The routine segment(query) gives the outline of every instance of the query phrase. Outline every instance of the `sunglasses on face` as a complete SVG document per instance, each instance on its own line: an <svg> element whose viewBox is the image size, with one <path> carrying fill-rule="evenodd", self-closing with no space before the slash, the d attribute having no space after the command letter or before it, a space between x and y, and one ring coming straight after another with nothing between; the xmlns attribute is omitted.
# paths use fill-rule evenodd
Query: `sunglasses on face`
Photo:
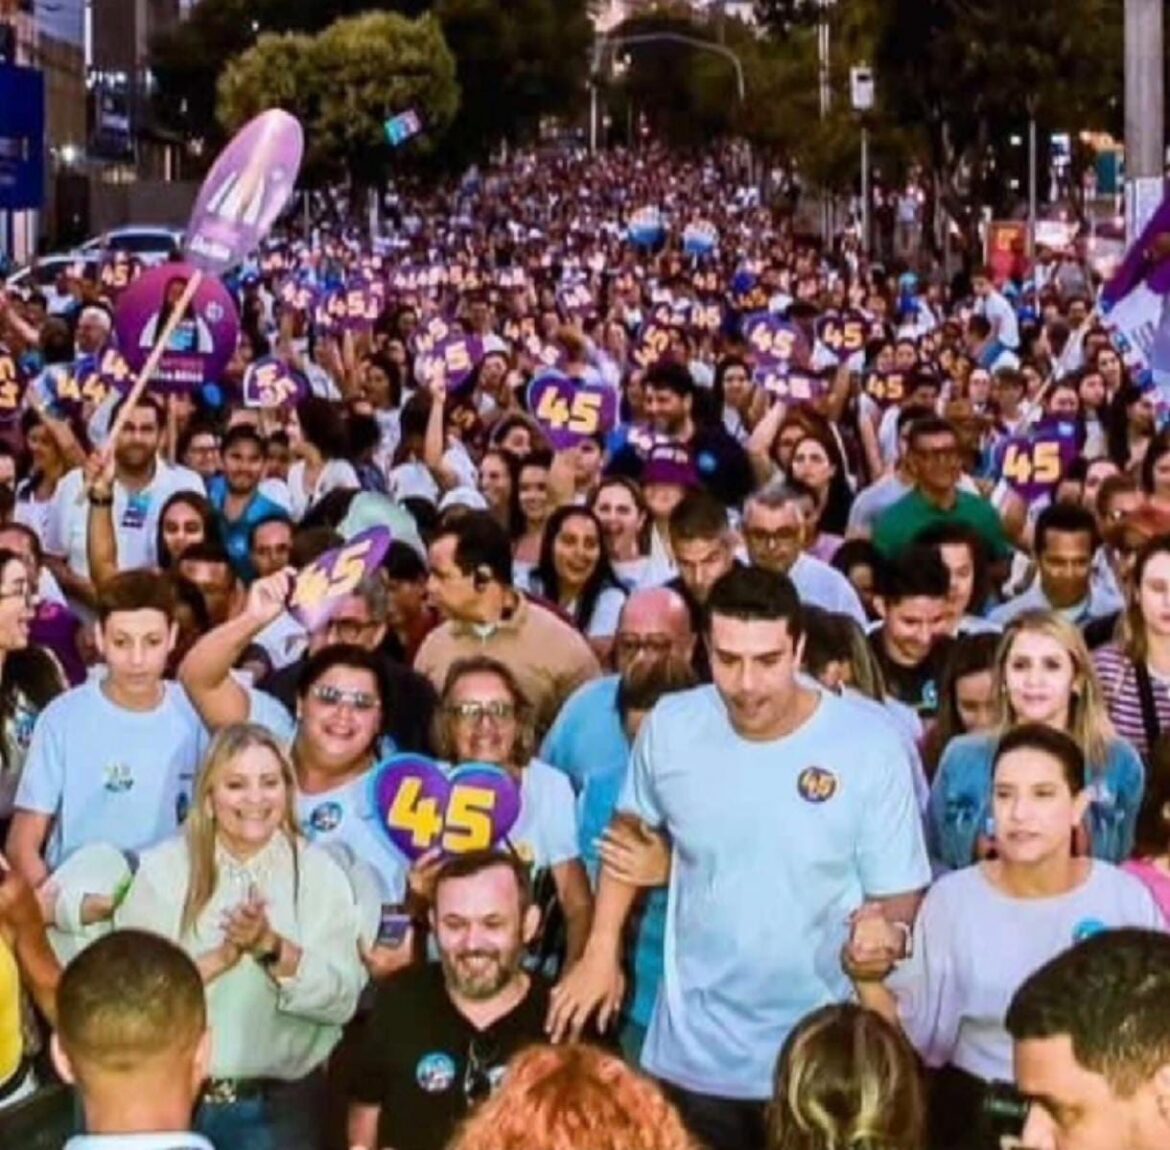
<svg viewBox="0 0 1170 1150"><path fill-rule="evenodd" d="M502 722L512 720L516 714L516 706L510 702L498 701L486 702L469 701L447 705L446 711L457 720L470 724L477 724L486 718L494 722Z"/></svg>
<svg viewBox="0 0 1170 1150"><path fill-rule="evenodd" d="M347 690L328 685L315 685L310 690L311 696L318 702L325 706L334 708L346 705L359 712L371 712L379 706L379 701L376 696L368 692L356 690Z"/></svg>

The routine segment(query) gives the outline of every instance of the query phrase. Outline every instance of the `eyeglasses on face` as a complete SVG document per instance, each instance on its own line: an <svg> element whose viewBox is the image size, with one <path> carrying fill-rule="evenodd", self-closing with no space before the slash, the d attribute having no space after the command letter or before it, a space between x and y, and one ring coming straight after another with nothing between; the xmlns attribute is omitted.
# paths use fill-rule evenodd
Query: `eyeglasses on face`
<svg viewBox="0 0 1170 1150"><path fill-rule="evenodd" d="M346 705L359 712L371 712L380 705L377 697L373 693L357 690L347 690L324 684L313 685L310 691L311 697L326 707L337 708Z"/></svg>
<svg viewBox="0 0 1170 1150"><path fill-rule="evenodd" d="M800 542L802 534L801 529L797 527L769 531L758 528L749 528L745 533L747 541L750 545L766 550L776 549Z"/></svg>
<svg viewBox="0 0 1170 1150"><path fill-rule="evenodd" d="M616 637L615 644L617 649L621 654L629 656L636 656L644 652L652 655L659 656L667 654L673 646L673 640L668 636L620 634Z"/></svg>
<svg viewBox="0 0 1170 1150"><path fill-rule="evenodd" d="M447 704L446 712L458 721L472 725L477 724L486 718L496 723L511 721L516 715L516 706L510 702L497 700L489 702L469 701Z"/></svg>
<svg viewBox="0 0 1170 1150"><path fill-rule="evenodd" d="M39 602L40 596L36 588L27 584L22 584L7 588L0 588L0 600L13 599L22 599L30 605Z"/></svg>
<svg viewBox="0 0 1170 1150"><path fill-rule="evenodd" d="M334 618L327 623L325 628L327 637L336 639L344 643L359 643L366 632L373 624L369 621L364 621L353 619L340 619Z"/></svg>

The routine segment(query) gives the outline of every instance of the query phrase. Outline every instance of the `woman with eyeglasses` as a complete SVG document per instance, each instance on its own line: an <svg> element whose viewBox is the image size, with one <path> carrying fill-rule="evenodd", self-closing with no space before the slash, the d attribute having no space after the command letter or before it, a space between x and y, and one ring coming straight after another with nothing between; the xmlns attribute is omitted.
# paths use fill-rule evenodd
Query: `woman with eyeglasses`
<svg viewBox="0 0 1170 1150"><path fill-rule="evenodd" d="M123 900L114 912L114 927L146 929L174 941L195 961L206 986L209 1023L215 1035L209 1073L195 1125L219 1150L318 1150L322 1143L326 1062L355 1011L366 977L358 952L359 914L348 877L325 851L305 841L298 830L295 811L296 784L291 763L271 732L261 726L241 724L224 728L215 739L199 777L187 823L180 834L144 852Z"/></svg>
<svg viewBox="0 0 1170 1150"><path fill-rule="evenodd" d="M552 893L564 917L566 967L579 958L589 933L592 911L592 897L579 849L575 798L567 777L534 756L536 741L532 708L511 671L502 664L485 656L457 661L448 672L436 721L434 743L438 756L454 765L471 762L494 764L503 768L521 788L521 810L516 824L508 834L506 845L531 867L538 900L552 906ZM557 939L546 916L536 956L542 965L556 959Z"/></svg>
<svg viewBox="0 0 1170 1150"><path fill-rule="evenodd" d="M288 751L295 773L297 822L308 840L343 850L372 872L383 902L398 903L405 900L409 863L383 833L369 783L377 763L396 750L392 740L385 736L388 690L382 658L360 647L342 643L327 646L306 659L297 687L295 723L283 705L266 693L243 685L231 672L238 659L259 632L284 609L292 588L293 573L286 571L255 581L250 587L246 605L241 614L200 638L179 668L179 678L207 726L214 732L243 721L265 725ZM375 948L370 969L378 973L377 960L403 964L409 955L388 955Z"/></svg>
<svg viewBox="0 0 1170 1150"><path fill-rule="evenodd" d="M994 730L955 737L944 750L933 782L927 820L928 845L935 860L948 870L966 867L995 845L991 822L991 769L997 740L1019 723L1042 723L1071 735L1083 753L1086 768L1087 826L1090 854L1118 864L1130 855L1146 777L1140 757L1129 742L1116 736L1081 632L1055 611L1026 611L1007 627L996 654L993 689L998 711Z"/></svg>

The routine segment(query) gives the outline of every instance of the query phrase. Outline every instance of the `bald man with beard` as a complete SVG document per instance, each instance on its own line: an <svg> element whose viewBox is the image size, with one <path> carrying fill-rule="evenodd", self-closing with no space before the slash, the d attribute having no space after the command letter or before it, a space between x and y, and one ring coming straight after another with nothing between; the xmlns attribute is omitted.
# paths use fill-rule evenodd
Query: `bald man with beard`
<svg viewBox="0 0 1170 1150"><path fill-rule="evenodd" d="M696 639L688 606L680 594L664 586L634 592L625 602L613 645L617 673L583 685L567 700L545 740L539 757L567 774L578 796L578 822L581 853L592 882L596 884L600 863L598 845L602 836L638 839L650 833L627 821L610 826L629 763L632 739L619 705L623 688L634 677L644 684L648 670L657 666L665 680L694 682L692 668ZM661 977L666 901L664 888L647 891L630 957L632 993L621 1020L619 1036L624 1053L636 1063Z"/></svg>

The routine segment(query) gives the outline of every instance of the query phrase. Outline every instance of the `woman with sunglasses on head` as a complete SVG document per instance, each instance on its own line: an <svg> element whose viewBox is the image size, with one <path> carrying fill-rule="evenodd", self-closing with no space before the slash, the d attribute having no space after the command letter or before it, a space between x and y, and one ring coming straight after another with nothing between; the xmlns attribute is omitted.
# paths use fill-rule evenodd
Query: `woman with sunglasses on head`
<svg viewBox="0 0 1170 1150"><path fill-rule="evenodd" d="M1160 912L1143 884L1107 862L1075 855L1074 840L1092 801L1084 756L1075 739L1045 723L1025 723L1005 733L992 750L991 808L995 827L995 857L939 878L926 894L911 934L888 924L877 907L863 906L856 916L842 960L862 1003L902 1027L927 1064L937 1070L932 1093L932 1145L953 1150L994 1150L1001 1132L989 1127L992 1084L1012 1079L1012 1044L1003 1022L1013 993L1026 978L1056 954L1101 931L1125 927L1163 929Z"/></svg>
<svg viewBox="0 0 1170 1150"><path fill-rule="evenodd" d="M571 505L554 510L546 525L539 561L527 579L528 590L554 603L563 610L586 637L602 662L607 663L626 595L611 567L603 545L603 530L596 514L587 508Z"/></svg>
<svg viewBox="0 0 1170 1150"><path fill-rule="evenodd" d="M500 765L520 787L521 805L519 818L507 837L507 844L531 867L538 903L552 904L552 893L565 918L565 967L579 958L589 933L593 902L579 847L575 797L566 776L534 757L536 741L532 709L511 672L495 659L478 657L456 661L447 675L436 723L434 743L438 756L454 765L470 762ZM554 958L557 940L551 937L547 915L538 946L542 963Z"/></svg>
<svg viewBox="0 0 1170 1150"><path fill-rule="evenodd" d="M396 749L386 734L389 690L383 662L377 654L350 644L330 644L308 657L301 672L296 695L296 722L281 703L263 691L243 685L231 671L254 637L285 609L294 580L288 570L253 582L243 612L199 639L179 668L179 679L205 723L213 732L243 721L265 725L287 749L295 772L297 822L309 840L345 851L372 872L384 903L400 903L406 898L409 863L384 834L371 794L371 779L376 765ZM369 957L372 972L381 973L378 963L384 958L393 969L393 958L377 946ZM398 966L409 959L404 952Z"/></svg>
<svg viewBox="0 0 1170 1150"><path fill-rule="evenodd" d="M350 883L342 868L320 848L304 841L296 825L293 767L271 732L257 725L243 724L223 728L210 749L199 778L186 825L178 835L144 852L124 899L114 912L115 928L146 929L176 942L196 962L206 987L210 1024L216 1033L210 1070L195 1125L220 1150L320 1150L324 1115L325 1064L356 1008L366 977L358 952L359 914Z"/></svg>
<svg viewBox="0 0 1170 1150"><path fill-rule="evenodd" d="M952 870L970 865L987 846L991 800L991 767L997 739L1019 723L1042 723L1069 734L1081 749L1087 771L1085 782L1089 798L1087 828L1091 855L1117 864L1129 856L1146 776L1137 751L1114 732L1082 634L1059 614L1049 611L1028 611L1009 624L997 650L994 683L998 717L994 731L958 736L944 750L932 788L927 824L928 847L937 862Z"/></svg>

